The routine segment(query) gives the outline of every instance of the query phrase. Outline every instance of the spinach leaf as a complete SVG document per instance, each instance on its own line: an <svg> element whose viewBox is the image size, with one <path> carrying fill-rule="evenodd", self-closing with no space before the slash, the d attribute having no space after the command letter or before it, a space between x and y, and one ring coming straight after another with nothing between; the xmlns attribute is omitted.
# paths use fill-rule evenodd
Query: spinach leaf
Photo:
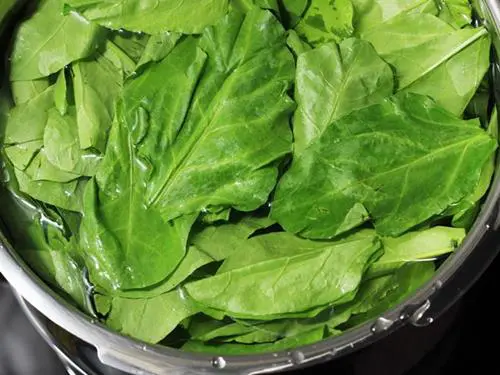
<svg viewBox="0 0 500 375"><path fill-rule="evenodd" d="M188 248L185 256L171 275L165 280L158 285L151 288L129 291L114 291L113 294L127 298L151 298L169 292L183 282L199 268L209 263L223 260L238 250L242 242L259 229L265 228L275 223L267 218L261 218L245 217L237 223L218 226L211 226L204 228L200 231L189 234L192 238L188 241L192 244Z"/></svg>
<svg viewBox="0 0 500 375"><path fill-rule="evenodd" d="M54 105L54 94L53 87L49 87L39 95L23 104L15 107L10 111L5 131L4 145L17 145L29 142L38 141L42 141L48 117L48 112ZM31 124L27 128L25 124Z"/></svg>
<svg viewBox="0 0 500 375"><path fill-rule="evenodd" d="M174 48L182 35L178 33L168 32L158 34L150 37L141 56L139 61L138 61L136 69L138 69L143 66L150 62L157 62L161 60L167 56Z"/></svg>
<svg viewBox="0 0 500 375"><path fill-rule="evenodd" d="M14 101L16 105L21 105L27 102L41 94L46 91L49 86L49 80L46 78L41 78L41 79L25 81L17 81L11 82L11 90Z"/></svg>
<svg viewBox="0 0 500 375"><path fill-rule="evenodd" d="M153 66L131 82L124 94L124 109L128 126L141 137L138 154L149 163L156 161L148 182L145 197L147 206L157 208L166 220L212 208L222 209L232 206L241 211L251 211L265 203L276 182L278 172L275 162L291 151L291 140L289 117L294 105L286 93L294 75L294 60L285 43L286 33L276 19L267 11L255 10L244 15L231 13L216 26L208 28L199 41L189 38L179 44L162 62ZM183 89L185 72L191 73L190 67L194 60L200 63L189 89Z"/></svg>
<svg viewBox="0 0 500 375"><path fill-rule="evenodd" d="M109 314L106 320L106 324L111 328L121 333L149 343L157 343L167 336L184 319L198 312L198 308L182 295L181 290L176 290L150 299L130 299L115 297L111 299L110 306ZM103 306L103 297L101 297L100 305Z"/></svg>
<svg viewBox="0 0 500 375"><path fill-rule="evenodd" d="M271 10L278 17L285 28L289 29L295 27L302 17L308 8L309 4L309 0L231 0L231 7L241 12L247 12L251 10L255 7Z"/></svg>
<svg viewBox="0 0 500 375"><path fill-rule="evenodd" d="M76 175L76 177L83 176L93 176L102 157L94 153L81 150L79 142L78 131L76 120L76 112L74 107L68 108L68 114L63 116L55 109L48 110L48 118L44 133L44 150L48 160L51 164L64 171L70 172Z"/></svg>
<svg viewBox="0 0 500 375"><path fill-rule="evenodd" d="M318 242L305 240L287 233L272 233L252 238L247 241L243 241L240 237L238 242L228 243L224 244L229 248L234 247L232 255L228 257L218 271L219 274L254 264L272 259L276 259L289 256L289 255L302 254L319 250L334 250L340 252L353 252L370 244L375 244L379 241L374 230L361 230L345 238L332 242ZM222 225L221 229L227 227Z"/></svg>
<svg viewBox="0 0 500 375"><path fill-rule="evenodd" d="M297 58L300 54L301 54L305 52L310 51L312 48L309 44L302 40L296 32L295 30L289 30L288 33L287 44Z"/></svg>
<svg viewBox="0 0 500 375"><path fill-rule="evenodd" d="M387 22L396 17L412 14L427 13L437 15L439 11L435 0L352 0L354 11L354 26L356 35L360 35L381 24Z"/></svg>
<svg viewBox="0 0 500 375"><path fill-rule="evenodd" d="M56 81L54 89L54 100L55 106L59 112L62 117L67 113L68 106L67 93L67 86L65 70L63 69L58 75L57 81Z"/></svg>
<svg viewBox="0 0 500 375"><path fill-rule="evenodd" d="M78 129L79 146L83 149L93 148L104 153L108 132L114 117L114 111L116 99L122 93L124 77L127 63L132 66L128 70L136 69L133 60L127 61L128 57L122 53L112 42L108 41L105 48L95 59L81 61L71 65L74 77L74 91Z"/></svg>
<svg viewBox="0 0 500 375"><path fill-rule="evenodd" d="M378 232L383 235L397 236L457 203L473 191L479 180L482 168L496 148L496 141L479 127L478 121L465 121L458 119L434 103L431 99L415 94L406 94L386 99L381 103L364 108L333 122L316 142L296 158L278 185L271 214L286 230L310 238L331 238L362 223L368 218L362 207L366 208Z"/></svg>
<svg viewBox="0 0 500 375"><path fill-rule="evenodd" d="M130 64L133 72L134 64L138 63L144 53L147 46L151 37L150 35L142 33L135 33L121 29L109 35L110 44L107 49L115 50L113 46L117 47L117 51L121 51L125 55L127 56L131 63Z"/></svg>
<svg viewBox="0 0 500 375"><path fill-rule="evenodd" d="M483 28L468 28L457 30L443 21L429 14L416 14L397 18L365 33L361 36L372 43L379 54L390 64L394 67L396 73L397 89L431 96L437 103L456 115L461 115L480 84L489 66L489 47L490 43L487 31ZM425 32L415 32L415 30L425 30ZM463 74L464 68L469 74ZM391 39L391 43L386 42Z"/></svg>
<svg viewBox="0 0 500 375"><path fill-rule="evenodd" d="M101 37L100 28L94 24L86 21L72 11L67 15L62 15L63 0L46 0L41 2L39 8L31 18L22 23L17 33L11 58L11 81L26 80L31 80L44 77L57 72L73 61L86 57L93 53Z"/></svg>
<svg viewBox="0 0 500 375"><path fill-rule="evenodd" d="M295 28L298 34L302 37L309 43L314 46L331 41L339 42L353 35L354 30L352 25L353 17L353 6L350 0L311 0L310 5Z"/></svg>
<svg viewBox="0 0 500 375"><path fill-rule="evenodd" d="M83 216L80 231L80 244L92 281L104 290L129 289L137 289L147 287L162 281L175 269L185 254L188 234L196 216L181 217L174 222L165 222L155 210L147 209L143 203L146 178L148 172L138 158L132 137L123 124L116 122L112 129L106 154L99 168L95 179L89 183L85 192ZM117 118L123 118L120 111Z"/></svg>
<svg viewBox="0 0 500 375"><path fill-rule="evenodd" d="M439 9L439 17L446 22L458 29L471 24L472 20L472 7L469 0L440 0L437 1Z"/></svg>
<svg viewBox="0 0 500 375"><path fill-rule="evenodd" d="M168 31L184 33L200 33L206 27L214 24L224 16L228 8L228 0L185 0L181 2L175 0L77 0L64 0L67 4L90 20L115 30L124 29L135 32L144 32L150 34L156 34Z"/></svg>
<svg viewBox="0 0 500 375"><path fill-rule="evenodd" d="M305 311L319 306L334 305L349 301L353 298L363 273L379 255L380 244L373 237L357 242L352 246L346 245L349 250L335 242L313 243L312 241L296 239L291 234L283 233L283 236L276 237L276 248L280 247L284 241L292 242L287 255L275 256L271 255L266 259L259 259L254 263L220 273L215 276L186 284L184 287L190 298L200 305L225 312L229 316L241 318L262 319L283 314ZM248 242L257 241L273 234L255 237ZM271 299L274 304L268 304Z"/></svg>
<svg viewBox="0 0 500 375"><path fill-rule="evenodd" d="M58 290L69 296L71 301L75 303L84 310L89 311L83 279L83 275L79 263L73 258L76 243L73 238L67 238L63 225L62 219L53 212L45 209L38 203L25 196L20 192L13 174L13 168L6 163L0 168L1 176L5 176L5 180L0 182L0 205L3 209L0 213L0 224L3 223L6 228L5 232L12 244L22 257L39 276Z"/></svg>
<svg viewBox="0 0 500 375"><path fill-rule="evenodd" d="M82 199L84 187L86 186L86 179L80 179L67 182L62 182L46 180L36 180L26 172L15 168L15 176L19 184L20 191L38 200L70 211L80 212L82 209Z"/></svg>
<svg viewBox="0 0 500 375"><path fill-rule="evenodd" d="M204 318L193 319L190 324L189 331L192 339L201 341L236 342L249 344L254 343L273 342L288 337L292 337L311 330L321 328L328 332L333 333L336 327L346 322L351 315L351 311L347 309L327 308L314 318L298 319L282 319L268 322L237 320L231 323Z"/></svg>
<svg viewBox="0 0 500 375"><path fill-rule="evenodd" d="M408 233L396 238L386 237L382 238L384 253L370 268L366 277L372 277L377 275L390 273L408 262L419 262L426 259L429 261L436 257L446 254L455 250L465 237L465 230L458 228L453 228L438 226L427 229Z"/></svg>
<svg viewBox="0 0 500 375"><path fill-rule="evenodd" d="M365 322L378 316L407 298L425 283L431 279L434 274L434 262L418 262L408 264L400 268L392 275L370 280L362 284L352 310L353 316L340 328L344 329L352 327Z"/></svg>
<svg viewBox="0 0 500 375"><path fill-rule="evenodd" d="M368 42L352 38L337 45L332 43L326 44L311 51L303 53L298 57L296 77L295 96L298 106L294 119L295 153L300 153L319 136L332 121L355 110L380 101L393 94L393 74L391 69L377 54L373 48Z"/></svg>
<svg viewBox="0 0 500 375"><path fill-rule="evenodd" d="M451 213L455 213L451 223L455 226L466 228L470 228L479 210L479 202L488 190L495 171L495 163L496 155L492 155L487 163L483 167L479 181L473 192L462 201L460 203ZM496 139L498 139L498 118L496 106L493 111L487 131Z"/></svg>
<svg viewBox="0 0 500 375"><path fill-rule="evenodd" d="M220 355L233 355L279 351L314 343L320 341L324 335L324 328L316 328L312 330L292 337L288 337L273 343L269 343L249 345L233 343L217 344L210 344L192 340L187 342L182 348L182 350L190 352L208 353Z"/></svg>

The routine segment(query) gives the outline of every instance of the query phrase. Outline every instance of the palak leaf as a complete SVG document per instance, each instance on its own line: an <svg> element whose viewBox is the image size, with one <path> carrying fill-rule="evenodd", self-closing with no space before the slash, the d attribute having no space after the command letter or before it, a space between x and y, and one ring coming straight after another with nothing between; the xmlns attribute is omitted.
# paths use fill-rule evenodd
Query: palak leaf
<svg viewBox="0 0 500 375"><path fill-rule="evenodd" d="M168 31L184 33L200 33L206 27L214 24L224 16L228 8L228 0L184 0L180 2L176 0L68 0L64 1L88 19L111 29L124 29L135 32L144 32L150 34L156 34Z"/></svg>
<svg viewBox="0 0 500 375"><path fill-rule="evenodd" d="M295 153L300 153L335 120L355 110L380 101L393 93L393 74L391 69L377 54L369 43L361 40L352 38L344 41L338 45L332 43L326 44L311 51L303 53L298 56L295 91L295 98L298 104L294 119Z"/></svg>
<svg viewBox="0 0 500 375"><path fill-rule="evenodd" d="M478 121L462 121L441 108L430 99L416 94L407 94L387 99L383 102L360 110L333 122L316 142L294 160L291 167L279 183L270 214L288 231L312 238L331 238L362 223L368 218L361 208L365 206L379 233L390 236L397 236L457 203L473 191L478 182L483 166L496 148L496 141L479 127Z"/></svg>
<svg viewBox="0 0 500 375"><path fill-rule="evenodd" d="M460 244L465 236L465 230L458 228L454 228L438 226L427 229L408 233L396 238L386 237L382 238L384 253L371 267L366 277L372 277L376 275L391 273L398 268L409 262L432 261L436 257L442 256L455 250Z"/></svg>
<svg viewBox="0 0 500 375"><path fill-rule="evenodd" d="M310 44L316 46L326 42L334 41L339 42L352 36L354 30L352 25L353 17L353 6L350 0L311 0L309 7L295 28L298 34L306 40Z"/></svg>
<svg viewBox="0 0 500 375"><path fill-rule="evenodd" d="M63 0L46 0L41 2L39 8L31 18L21 24L16 37L11 58L11 80L15 81L24 80L31 80L44 77L57 72L73 61L86 57L94 52L101 38L100 28L94 24L88 22L75 13L71 12L67 15L62 14Z"/></svg>
<svg viewBox="0 0 500 375"><path fill-rule="evenodd" d="M437 103L456 115L461 115L470 100L478 88L489 65L489 47L490 43L487 31L483 28L466 28L457 30L440 19L429 14L415 14L402 17L397 17L362 35L364 39L368 40L385 60L394 67L396 73L397 89L431 96ZM391 39L391 43L386 42Z"/></svg>
<svg viewBox="0 0 500 375"><path fill-rule="evenodd" d="M112 42L107 42L105 50L94 59L82 61L73 64L72 69L74 76L74 90L78 131L79 146L83 149L94 148L104 153L109 129L113 120L116 99L122 93L126 67L121 64L120 52ZM131 69L135 69L135 63L131 61Z"/></svg>
<svg viewBox="0 0 500 375"><path fill-rule="evenodd" d="M353 327L366 321L377 317L410 296L425 283L431 279L434 274L434 262L428 262L410 263L399 269L392 275L374 279L368 281L362 285L354 303L353 311L353 315L346 324L340 327L345 328Z"/></svg>
<svg viewBox="0 0 500 375"><path fill-rule="evenodd" d="M167 336L181 321L190 316L195 314L199 311L196 306L183 296L180 290L173 291L150 299L129 299L117 297L111 299L110 311L106 321L107 325L111 328L121 333L149 343L157 343ZM150 323L155 321L155 325ZM101 305L103 304L101 297Z"/></svg>
<svg viewBox="0 0 500 375"><path fill-rule="evenodd" d="M437 15L439 11L435 0L352 0L354 11L354 22L355 34L359 35L369 31L371 29L398 16L402 16L411 14L426 13Z"/></svg>
<svg viewBox="0 0 500 375"><path fill-rule="evenodd" d="M298 239L290 234L282 233L282 236L264 235L250 240L254 242L272 236L273 242L269 239L267 244L275 243L274 248L278 249L288 241L288 254L275 256L272 250L266 258L228 270L222 271L215 276L186 284L185 289L190 298L200 305L225 312L229 316L242 318L263 319L284 314L306 311L315 307L338 304L349 301L353 298L364 272L379 255L380 245L374 236L368 237L363 240L345 244L333 242L315 243L311 241ZM265 249L272 249L268 245Z"/></svg>
<svg viewBox="0 0 500 375"><path fill-rule="evenodd" d="M16 105L21 105L33 99L44 92L49 86L49 80L46 78L42 78L40 79L24 81L17 81L11 82L11 88L13 99Z"/></svg>
<svg viewBox="0 0 500 375"><path fill-rule="evenodd" d="M440 18L456 28L461 28L472 23L472 7L469 0L439 0L437 2L440 10L439 13L439 18Z"/></svg>
<svg viewBox="0 0 500 375"><path fill-rule="evenodd" d="M140 162L135 151L132 137L121 123L117 122L112 129L109 144L95 180L91 181L85 191L83 217L80 230L81 247L92 281L105 290L112 291L118 289L126 290L144 288L160 282L173 272L185 254L188 234L196 216L182 217L174 222L165 222L156 211L145 207L143 203L147 171Z"/></svg>
<svg viewBox="0 0 500 375"><path fill-rule="evenodd" d="M291 151L289 117L294 105L286 94L294 75L294 57L286 47L286 33L269 11L254 10L243 16L233 12L216 26L207 29L199 41L189 38L177 46L163 61L147 70L128 86L124 95L124 108L128 124L140 139L139 154L148 163L153 163L145 197L147 206L157 208L166 220L206 209L233 207L242 211L251 211L265 203L276 182L278 171L275 162ZM197 73L189 89L182 89L184 75ZM191 69L193 60L203 64L195 70Z"/></svg>
<svg viewBox="0 0 500 375"><path fill-rule="evenodd" d="M324 335L324 328L317 328L307 332L303 333L296 336L285 338L276 342L272 343L257 344L251 345L232 343L216 344L209 344L198 341L188 341L182 348L182 350L190 352L209 353L219 355L236 355L269 352L274 352L314 343L320 341Z"/></svg>

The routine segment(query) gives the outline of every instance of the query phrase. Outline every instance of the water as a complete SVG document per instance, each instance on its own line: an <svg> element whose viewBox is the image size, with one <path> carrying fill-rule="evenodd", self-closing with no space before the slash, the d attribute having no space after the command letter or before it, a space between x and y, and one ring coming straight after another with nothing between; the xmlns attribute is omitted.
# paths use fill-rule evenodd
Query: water
<svg viewBox="0 0 500 375"><path fill-rule="evenodd" d="M222 357L214 357L211 362L212 367L216 368L217 369L223 369L225 368L227 364L225 359Z"/></svg>

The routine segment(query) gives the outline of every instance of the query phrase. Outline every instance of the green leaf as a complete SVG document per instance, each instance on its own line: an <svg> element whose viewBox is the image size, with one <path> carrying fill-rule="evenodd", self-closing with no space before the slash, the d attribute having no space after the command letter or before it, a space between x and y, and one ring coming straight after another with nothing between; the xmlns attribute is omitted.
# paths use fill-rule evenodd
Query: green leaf
<svg viewBox="0 0 500 375"><path fill-rule="evenodd" d="M397 89L431 96L437 103L456 115L461 115L470 100L476 91L489 66L489 47L490 43L487 31L483 28L468 28L457 30L441 20L429 14L415 14L402 17L398 17L362 35L362 37L372 43L379 54L390 64L394 67L396 73ZM463 75L464 69L469 74ZM386 42L391 39L391 43Z"/></svg>
<svg viewBox="0 0 500 375"><path fill-rule="evenodd" d="M469 0L438 0L437 2L440 10L439 17L446 22L458 29L471 24L472 20L472 7Z"/></svg>
<svg viewBox="0 0 500 375"><path fill-rule="evenodd" d="M111 328L125 335L150 343L157 343L167 336L178 324L186 318L197 313L198 308L182 295L181 290L176 290L150 299L128 299L116 297L111 300L111 308L105 324Z"/></svg>
<svg viewBox="0 0 500 375"><path fill-rule="evenodd" d="M453 228L437 226L427 229L408 233L396 238L386 237L382 238L384 253L371 267L367 273L367 277L373 277L377 275L390 273L408 262L418 262L426 259L430 261L439 256L452 252L458 247L465 237L465 230L458 228Z"/></svg>
<svg viewBox="0 0 500 375"><path fill-rule="evenodd" d="M62 170L73 173L77 176L93 176L102 157L91 152L82 151L80 148L76 118L75 107L70 107L66 116L62 116L57 110L53 109L48 111L48 119L44 134L44 146L45 154L50 163Z"/></svg>
<svg viewBox="0 0 500 375"><path fill-rule="evenodd" d="M63 0L44 0L40 5L38 9L31 18L21 24L16 37L11 58L11 81L26 80L31 80L44 77L57 72L73 61L87 57L95 51L100 38L100 28L93 24L86 21L75 13L71 12L67 15L62 15Z"/></svg>
<svg viewBox="0 0 500 375"><path fill-rule="evenodd" d="M166 32L160 34L154 35L150 37L141 56L136 68L137 69L151 62L156 62L160 61L166 57L174 48L182 35L178 33Z"/></svg>
<svg viewBox="0 0 500 375"><path fill-rule="evenodd" d="M82 193L87 181L83 179L75 180L63 183L51 181L38 181L33 179L30 175L23 171L15 169L15 175L19 184L20 191L38 200L67 210L79 212L82 208Z"/></svg>
<svg viewBox="0 0 500 375"><path fill-rule="evenodd" d="M78 179L80 175L63 170L51 163L47 156L47 150L42 147L30 161L28 166L24 169L22 169L29 178L33 181L46 181L63 183L67 183ZM6 150L7 155L9 155L9 151L16 146L14 146Z"/></svg>
<svg viewBox="0 0 500 375"><path fill-rule="evenodd" d="M413 14L426 13L437 15L438 11L437 5L435 0L352 0L354 11L354 26L356 35L360 35L381 24L387 22L396 17ZM417 32L422 32L422 29Z"/></svg>
<svg viewBox="0 0 500 375"><path fill-rule="evenodd" d="M55 106L59 112L62 117L67 113L68 106L67 97L67 87L65 70L64 69L59 73L54 89L54 100Z"/></svg>
<svg viewBox="0 0 500 375"><path fill-rule="evenodd" d="M333 41L338 42L351 36L354 30L352 25L353 17L353 6L350 0L311 0L309 7L295 28L298 34L302 37L309 43L314 46L327 42Z"/></svg>
<svg viewBox="0 0 500 375"><path fill-rule="evenodd" d="M334 249L337 251L352 252L369 244L377 242L377 236L374 230L361 230L347 237L334 242L318 242L305 240L287 233L279 232L255 237L243 242L241 236L237 241L229 242L214 241L230 248L235 248L232 253L225 261L218 271L219 274L268 260L281 258L289 255L305 253L325 249ZM220 229L222 229L229 226L221 226Z"/></svg>
<svg viewBox="0 0 500 375"><path fill-rule="evenodd" d="M419 288L433 277L434 273L434 262L420 262L418 263L410 263L399 269L391 276L385 276L367 281L361 285L359 292L354 303L353 312L354 314L346 324L341 326L343 328L350 328L374 318L385 312L410 296Z"/></svg>
<svg viewBox="0 0 500 375"><path fill-rule="evenodd" d="M288 33L287 44L288 46L292 51L296 57L303 53L311 50L312 48L308 43L302 40L296 32L295 30L289 30Z"/></svg>
<svg viewBox="0 0 500 375"><path fill-rule="evenodd" d="M194 234L192 241L193 245L216 261L221 261L232 255L243 251L239 247L254 233L260 229L268 228L276 222L266 217L261 218L253 217L245 217L236 223L230 223L218 226L210 226L205 228L199 232Z"/></svg>
<svg viewBox="0 0 500 375"><path fill-rule="evenodd" d="M286 33L276 19L267 11L255 10L244 16L232 13L216 26L207 29L199 41L189 38L182 42L161 62L151 67L128 85L124 95L124 107L127 125L136 133L140 143L139 152L144 161L154 164L145 196L147 206L157 208L166 220L206 209L233 207L241 211L251 211L265 203L276 182L278 171L275 162L291 151L289 119L294 104L286 94L294 75L294 60L285 43ZM185 87L186 72L193 75L189 86Z"/></svg>
<svg viewBox="0 0 500 375"><path fill-rule="evenodd" d="M198 269L203 266L212 262L223 260L238 250L237 246L256 231L274 224L274 222L267 218L260 218L246 217L235 224L229 224L218 226L210 226L205 228L198 232L191 232L190 246L188 248L185 256L171 275L165 280L158 285L151 288L143 289L132 291L116 291L112 294L128 298L151 298L169 292L184 281Z"/></svg>
<svg viewBox="0 0 500 375"><path fill-rule="evenodd" d="M150 35L142 33L133 33L128 31L122 30L116 31L118 32L113 32L110 36L110 42L108 46L108 51L111 47L116 46L118 50L127 56L133 64L132 66L135 70L135 66L141 58L144 53L147 46L151 37Z"/></svg>
<svg viewBox="0 0 500 375"><path fill-rule="evenodd" d="M5 137L4 141L6 145L14 145L36 141L42 141L45 128L48 116L48 111L54 107L54 94L53 87L49 87L39 95L23 104L15 107L10 111L5 131ZM25 125L30 123L30 127Z"/></svg>
<svg viewBox="0 0 500 375"><path fill-rule="evenodd" d="M367 268L379 255L379 242L372 236L360 241L344 244L340 242L315 242L299 239L290 234L281 233L258 236L247 241L253 243L267 239L267 245L273 243L279 254L273 254L273 250L265 259L259 259L249 265L242 265L238 268L222 271L215 276L186 284L185 289L190 298L200 305L225 312L225 314L233 317L259 319L290 313L301 312L320 306L339 304L351 300L354 296L363 273ZM282 255L279 249L287 241L288 254ZM265 249L272 249L269 245Z"/></svg>
<svg viewBox="0 0 500 375"><path fill-rule="evenodd" d="M489 36L485 36L459 52L450 59L426 75L404 89L404 91L419 93L430 96L436 100L438 104L455 114L461 115L473 96L490 66L490 40ZM462 73L467 70L466 76Z"/></svg>
<svg viewBox="0 0 500 375"><path fill-rule="evenodd" d="M123 56L116 55L121 53L112 42L107 42L106 49L93 60L81 61L72 65L72 69L74 76L74 90L78 130L79 146L83 149L94 148L104 153L108 131L114 118L114 111L116 99L123 92L123 84L126 66L121 64ZM131 61L131 69L135 69L135 63Z"/></svg>
<svg viewBox="0 0 500 375"><path fill-rule="evenodd" d="M10 241L16 250L34 271L47 282L60 291L69 296L71 301L75 303L81 308L88 311L86 291L83 281L83 274L79 264L73 258L75 243L73 238L66 239L61 218L52 212L45 209L38 203L22 195L15 183L11 178L7 186L0 184L0 204L2 208L0 215L0 221L5 224ZM12 174L12 170L6 172Z"/></svg>
<svg viewBox="0 0 500 375"><path fill-rule="evenodd" d="M51 128L49 114L60 116L54 107L54 87L49 87L46 91L29 101L12 109L9 116L5 132L5 152L16 169L15 174L19 182L21 191L41 201L59 206L66 209L76 211L80 211L80 200L79 195L85 182L75 180L81 175L69 171L65 171L52 164L47 155L47 151L44 147L44 138L47 127ZM61 155L62 160L66 160L68 155ZM31 124L27 128L25 124ZM73 194L78 194L74 198Z"/></svg>
<svg viewBox="0 0 500 375"><path fill-rule="evenodd" d="M294 119L295 152L300 153L320 135L332 121L360 108L376 103L393 94L393 74L391 69L377 54L369 43L361 40L352 38L344 41L338 46L332 43L326 44L311 51L303 53L298 57L296 77L295 96L298 106Z"/></svg>
<svg viewBox="0 0 500 375"><path fill-rule="evenodd" d="M323 338L324 332L323 328L317 328L307 332L295 336L286 338L273 343L268 343L251 345L231 343L219 344L209 344L193 340L186 343L182 348L182 350L189 352L207 353L219 355L234 355L258 353L271 352L275 352L310 344L320 341Z"/></svg>
<svg viewBox="0 0 500 375"><path fill-rule="evenodd" d="M197 0L185 0L180 2L176 0L71 0L64 1L71 6L89 20L93 21L111 29L124 29L135 32L144 32L150 34L156 34L168 31L184 33L200 33L206 27L214 24L224 16L228 8L228 0L206 0L201 2Z"/></svg>
<svg viewBox="0 0 500 375"><path fill-rule="evenodd" d="M496 155L492 155L489 161L484 164L479 181L473 192L468 196L456 207L454 209L455 214L452 220L452 225L462 227L469 228L474 220L479 209L479 202L489 189L495 170L495 161ZM496 139L498 139L498 118L496 106L493 111L487 131Z"/></svg>
<svg viewBox="0 0 500 375"><path fill-rule="evenodd" d="M361 206L366 208L378 232L383 235L397 236L426 220L441 213L470 194L478 183L483 166L496 148L496 141L480 128L477 121L465 121L458 119L434 103L431 99L415 94L407 94L386 99L379 104L364 108L333 122L316 142L294 160L291 167L280 181L272 207L271 217L275 219L288 231L310 238L331 238L367 220L365 214L353 215Z"/></svg>
<svg viewBox="0 0 500 375"><path fill-rule="evenodd" d="M11 82L11 90L14 101L16 105L21 105L27 102L41 94L46 91L49 86L49 81L46 77L41 79L25 81L17 81Z"/></svg>
<svg viewBox="0 0 500 375"><path fill-rule="evenodd" d="M111 291L119 289L125 290L144 288L160 282L173 272L185 254L188 234L196 216L182 217L173 222L165 222L155 210L146 208L143 202L148 172L137 155L131 135L123 125L117 122L112 128L106 154L98 170L95 181L91 181L85 192L83 216L80 232L81 246L92 281L105 290ZM120 111L117 118L123 118Z"/></svg>

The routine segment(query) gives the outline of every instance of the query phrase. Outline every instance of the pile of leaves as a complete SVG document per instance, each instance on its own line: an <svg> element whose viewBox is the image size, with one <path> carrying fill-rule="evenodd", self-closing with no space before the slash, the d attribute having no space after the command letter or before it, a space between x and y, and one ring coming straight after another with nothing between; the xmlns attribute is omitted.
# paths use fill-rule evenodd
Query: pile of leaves
<svg viewBox="0 0 500 375"><path fill-rule="evenodd" d="M9 63L9 94L3 93L0 127L2 181L0 196L2 229L15 248L42 278L85 312L96 315L112 329L141 340L196 351L229 354L275 351L322 340L376 316L405 299L434 275L436 260L456 249L474 221L493 174L497 132L496 112L492 108L489 84L490 38L465 0L42 0L16 31Z"/></svg>

